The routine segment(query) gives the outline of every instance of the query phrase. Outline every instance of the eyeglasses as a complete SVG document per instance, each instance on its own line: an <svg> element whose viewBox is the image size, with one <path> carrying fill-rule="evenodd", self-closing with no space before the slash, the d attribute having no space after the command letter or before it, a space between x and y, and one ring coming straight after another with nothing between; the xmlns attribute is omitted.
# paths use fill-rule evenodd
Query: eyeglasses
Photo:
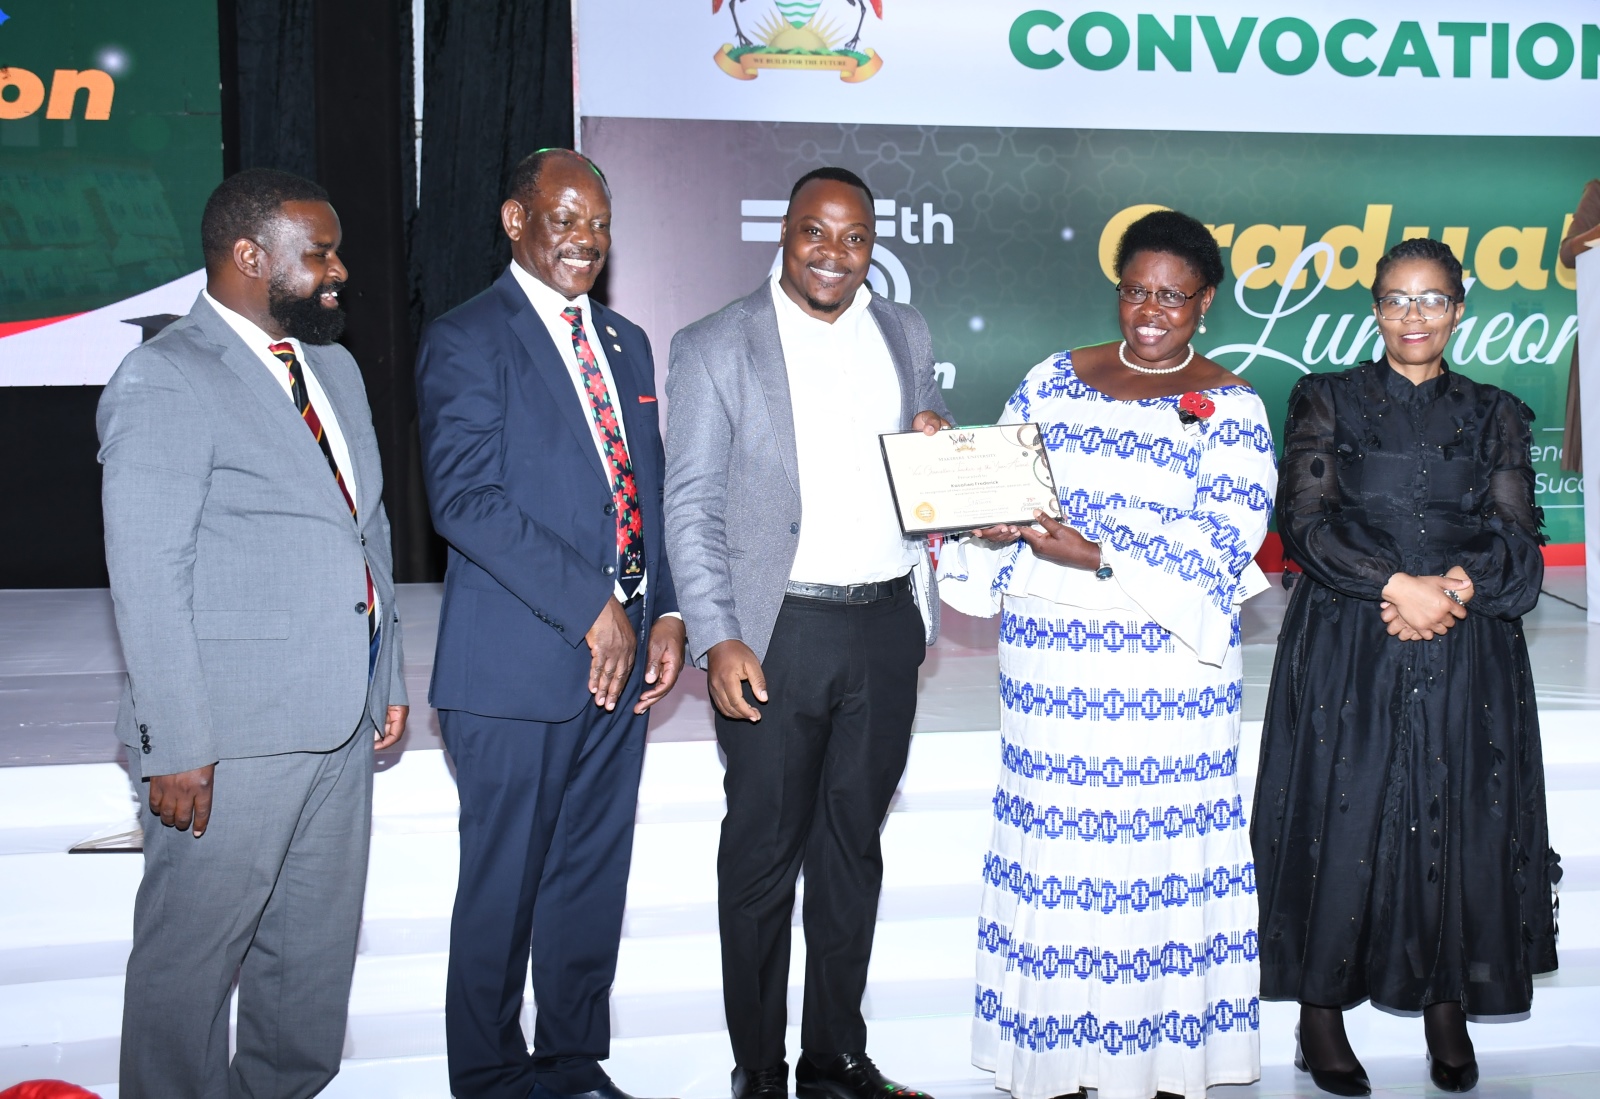
<svg viewBox="0 0 1600 1099"><path fill-rule="evenodd" d="M1153 295L1158 305L1164 308L1173 309L1180 308L1204 291L1204 289L1188 295L1176 289L1160 289L1153 292L1142 286L1130 286L1118 283L1116 287L1119 298L1124 302L1136 305L1143 304Z"/></svg>
<svg viewBox="0 0 1600 1099"><path fill-rule="evenodd" d="M1409 316L1414 302L1422 320L1434 320L1444 317L1457 300L1453 296L1438 292L1427 292L1419 295L1387 295L1376 300L1376 306L1379 317L1386 320L1402 320Z"/></svg>

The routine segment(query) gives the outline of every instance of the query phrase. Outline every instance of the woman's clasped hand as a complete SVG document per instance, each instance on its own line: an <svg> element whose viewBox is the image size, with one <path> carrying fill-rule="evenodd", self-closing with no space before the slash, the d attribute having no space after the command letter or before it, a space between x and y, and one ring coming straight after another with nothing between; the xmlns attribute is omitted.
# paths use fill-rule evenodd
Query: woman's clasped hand
<svg viewBox="0 0 1600 1099"><path fill-rule="evenodd" d="M1458 564L1441 576L1416 576L1401 572L1394 573L1383 589L1380 613L1390 635L1403 641L1430 640L1445 633L1467 614L1467 606L1474 593L1473 581Z"/></svg>

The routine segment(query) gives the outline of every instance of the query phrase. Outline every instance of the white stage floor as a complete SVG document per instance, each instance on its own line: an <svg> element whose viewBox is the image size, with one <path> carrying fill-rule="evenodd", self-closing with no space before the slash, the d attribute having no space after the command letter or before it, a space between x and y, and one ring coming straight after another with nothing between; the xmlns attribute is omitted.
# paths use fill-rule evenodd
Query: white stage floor
<svg viewBox="0 0 1600 1099"><path fill-rule="evenodd" d="M71 1079L114 1099L122 977L141 859L125 854L67 855L72 843L132 827L132 802L112 725L123 667L104 591L0 591L0 1089L34 1076ZM867 998L872 1053L886 1072L946 1099L996 1095L967 1058L978 869L987 838L998 729L994 624L954 616L925 666L911 761L885 830L886 882ZM726 1095L730 1061L721 1013L714 903L714 861L722 781L701 674L692 670L656 715L647 752L625 934L613 1002L613 1076L630 1093L694 1098ZM448 1096L443 1057L442 995L447 927L455 874L455 790L426 698L439 596L436 585L401 589L413 717L406 740L380 758L366 915L342 1074L324 1095L405 1099ZM1478 1094L1546 1099L1600 1096L1600 836L1589 809L1600 794L1600 628L1584 624L1582 569L1554 569L1527 625L1544 730L1553 843L1563 856L1561 972L1539 980L1531 1019L1509 1024L1473 1024L1485 1078ZM1420 1021L1363 1008L1351 1013L1349 1029L1382 1096L1421 1095L1428 1090ZM1277 586L1247 606L1245 728L1240 784L1251 792L1260 720L1284 594ZM1293 1005L1263 1004L1263 1081L1250 1087L1211 1089L1218 1096L1321 1095L1291 1067ZM802 971L803 944L796 943L793 977Z"/></svg>

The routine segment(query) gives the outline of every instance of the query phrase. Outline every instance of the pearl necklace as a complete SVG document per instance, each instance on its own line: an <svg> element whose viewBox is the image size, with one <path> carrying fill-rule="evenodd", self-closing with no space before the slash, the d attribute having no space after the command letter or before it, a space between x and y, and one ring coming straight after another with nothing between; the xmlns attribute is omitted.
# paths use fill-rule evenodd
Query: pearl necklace
<svg viewBox="0 0 1600 1099"><path fill-rule="evenodd" d="M1154 368L1137 365L1126 356L1127 344L1125 339L1120 343L1118 353L1121 363L1131 370L1148 375L1164 375L1177 373L1187 367L1192 360L1195 353L1192 342L1189 346L1188 354L1183 361L1175 366L1167 368Z"/></svg>

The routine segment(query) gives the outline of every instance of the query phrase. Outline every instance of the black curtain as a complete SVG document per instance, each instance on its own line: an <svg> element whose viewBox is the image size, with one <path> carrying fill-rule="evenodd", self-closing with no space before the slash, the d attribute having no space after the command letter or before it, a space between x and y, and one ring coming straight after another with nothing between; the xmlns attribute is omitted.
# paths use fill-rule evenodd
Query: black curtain
<svg viewBox="0 0 1600 1099"><path fill-rule="evenodd" d="M427 0L424 34L424 102L420 191L411 239L412 291L416 319L425 323L487 287L509 264L510 251L499 225L498 212L512 168L526 154L542 147L573 145L573 113L570 0Z"/></svg>
<svg viewBox="0 0 1600 1099"><path fill-rule="evenodd" d="M318 113L314 0L219 0L224 144L224 176L252 167L276 168L314 179L318 177L317 139ZM400 17L409 25L410 7L390 2L389 15L400 9Z"/></svg>

